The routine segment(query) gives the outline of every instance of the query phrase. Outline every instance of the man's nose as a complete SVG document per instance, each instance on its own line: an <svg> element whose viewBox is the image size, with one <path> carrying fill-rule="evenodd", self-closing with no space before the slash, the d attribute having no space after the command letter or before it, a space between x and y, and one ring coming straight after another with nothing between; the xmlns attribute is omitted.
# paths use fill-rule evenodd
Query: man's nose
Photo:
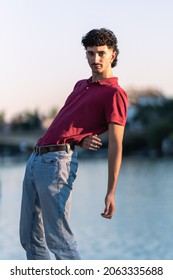
<svg viewBox="0 0 173 280"><path fill-rule="evenodd" d="M94 63L98 63L100 59L99 55L96 53L94 56Z"/></svg>

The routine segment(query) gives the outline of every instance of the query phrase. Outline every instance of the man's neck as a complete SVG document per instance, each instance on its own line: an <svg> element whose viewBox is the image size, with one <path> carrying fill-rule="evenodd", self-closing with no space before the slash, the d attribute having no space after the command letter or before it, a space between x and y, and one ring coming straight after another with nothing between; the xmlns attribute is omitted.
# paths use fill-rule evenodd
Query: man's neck
<svg viewBox="0 0 173 280"><path fill-rule="evenodd" d="M96 81L100 80L113 77L113 75L112 71L109 73L103 74L105 73L98 74L92 73L92 82L98 82Z"/></svg>

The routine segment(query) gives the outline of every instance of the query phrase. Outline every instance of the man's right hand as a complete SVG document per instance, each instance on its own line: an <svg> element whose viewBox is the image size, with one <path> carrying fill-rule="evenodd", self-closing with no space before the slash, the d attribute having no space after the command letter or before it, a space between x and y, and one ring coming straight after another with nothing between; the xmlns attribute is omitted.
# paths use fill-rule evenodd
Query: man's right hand
<svg viewBox="0 0 173 280"><path fill-rule="evenodd" d="M85 148L90 150L97 151L102 145L101 139L96 135L92 135L88 136L82 139L82 141L78 144L83 148Z"/></svg>

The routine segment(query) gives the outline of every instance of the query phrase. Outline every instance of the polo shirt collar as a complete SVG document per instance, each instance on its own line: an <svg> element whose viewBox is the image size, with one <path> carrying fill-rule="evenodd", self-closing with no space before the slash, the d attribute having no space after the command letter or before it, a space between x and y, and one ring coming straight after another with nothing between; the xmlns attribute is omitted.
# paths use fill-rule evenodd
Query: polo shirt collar
<svg viewBox="0 0 173 280"><path fill-rule="evenodd" d="M116 77L112 77L103 79L100 80L96 80L98 81L93 83L99 83L101 85L110 85L108 86L113 85L114 85L118 83L118 78ZM91 77L86 81L90 84L92 83L92 77Z"/></svg>

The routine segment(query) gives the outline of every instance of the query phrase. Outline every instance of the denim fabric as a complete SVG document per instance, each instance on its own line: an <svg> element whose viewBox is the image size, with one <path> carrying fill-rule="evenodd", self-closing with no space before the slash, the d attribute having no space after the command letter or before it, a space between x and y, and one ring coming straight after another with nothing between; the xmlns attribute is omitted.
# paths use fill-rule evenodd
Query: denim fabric
<svg viewBox="0 0 173 280"><path fill-rule="evenodd" d="M27 164L23 184L23 188L20 223L20 239L22 245L26 251L27 259L32 260L45 260L50 259L49 250L54 254L56 259L64 260L81 259L77 249L77 245L69 225L69 218L73 183L77 174L78 164L76 151L70 151L68 152L64 151L60 152L51 152L40 155L32 152Z"/></svg>

